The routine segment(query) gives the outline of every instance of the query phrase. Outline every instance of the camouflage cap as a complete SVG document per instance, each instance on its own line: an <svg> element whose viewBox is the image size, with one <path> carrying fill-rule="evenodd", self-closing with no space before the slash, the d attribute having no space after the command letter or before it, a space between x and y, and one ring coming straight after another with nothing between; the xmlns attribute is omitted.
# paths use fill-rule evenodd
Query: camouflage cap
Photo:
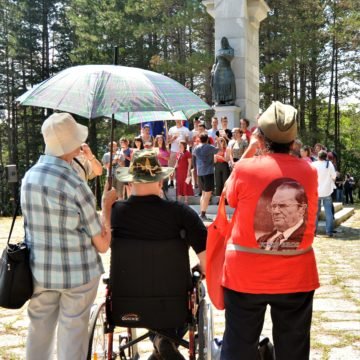
<svg viewBox="0 0 360 360"><path fill-rule="evenodd" d="M156 182L164 178L168 177L174 172L174 168L170 167L162 167L159 162L157 156L156 152L152 150L142 150L134 152L133 158L129 167L121 167L116 169L115 175L118 181L123 182L146 183Z"/></svg>

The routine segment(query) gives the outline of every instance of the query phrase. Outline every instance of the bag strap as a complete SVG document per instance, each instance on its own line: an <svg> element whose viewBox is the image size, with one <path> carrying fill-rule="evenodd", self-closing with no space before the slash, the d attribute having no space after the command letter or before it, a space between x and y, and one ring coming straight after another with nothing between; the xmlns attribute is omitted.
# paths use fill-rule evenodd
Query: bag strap
<svg viewBox="0 0 360 360"><path fill-rule="evenodd" d="M309 248L294 250L283 250L279 251L273 250L269 251L269 250L254 248L243 246L236 244L227 244L227 248L225 248L229 251L235 251L251 253L268 255L272 255L291 256L300 255L308 252L312 250L312 246L307 247Z"/></svg>
<svg viewBox="0 0 360 360"><path fill-rule="evenodd" d="M226 235L226 239L229 239L230 235L231 234L235 219L235 216L237 212L237 208L236 207L232 215L231 220L229 223L228 229L226 230L228 230ZM225 204L224 207L225 209Z"/></svg>
<svg viewBox="0 0 360 360"><path fill-rule="evenodd" d="M219 216L221 216L227 219L228 219L227 217L225 203L225 191L223 190L220 197L218 208L218 212Z"/></svg>
<svg viewBox="0 0 360 360"><path fill-rule="evenodd" d="M225 236L226 240L228 239L232 230L235 218L236 210L236 208L231 218L231 221L229 221L226 211L225 201L226 199L225 194L225 190L223 190L220 197L218 208L218 212L215 221L214 219L214 223L218 217L219 218L226 219L228 222L228 227L227 225Z"/></svg>
<svg viewBox="0 0 360 360"><path fill-rule="evenodd" d="M88 179L88 175L86 170L82 163L75 157L73 159L81 168L85 174L85 178Z"/></svg>
<svg viewBox="0 0 360 360"><path fill-rule="evenodd" d="M9 244L11 237L13 229L17 215L20 205L20 199L18 199L16 206L15 213L14 211L13 218L9 234L7 244Z"/></svg>

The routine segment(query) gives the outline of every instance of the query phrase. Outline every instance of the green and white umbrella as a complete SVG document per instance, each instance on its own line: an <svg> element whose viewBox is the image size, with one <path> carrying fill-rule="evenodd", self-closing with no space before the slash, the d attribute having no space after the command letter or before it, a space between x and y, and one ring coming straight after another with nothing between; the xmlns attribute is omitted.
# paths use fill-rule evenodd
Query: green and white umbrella
<svg viewBox="0 0 360 360"><path fill-rule="evenodd" d="M142 122L165 120L186 120L197 112L210 109L208 105L196 95L178 82L168 77L158 73L138 68L113 65L84 65L67 68L28 91L17 99L21 105L40 107L69 112L90 119L101 117L113 117L117 120L130 125Z"/></svg>
<svg viewBox="0 0 360 360"><path fill-rule="evenodd" d="M144 122L166 120L185 120L200 111L211 109L207 104L192 92L176 81L164 75L143 69L114 65L83 65L68 68L37 85L16 99L20 105L48 108L73 113L89 119L104 117L112 118L111 131L110 167L109 171L111 175L112 153L112 146L114 135L114 119L130 125Z"/></svg>

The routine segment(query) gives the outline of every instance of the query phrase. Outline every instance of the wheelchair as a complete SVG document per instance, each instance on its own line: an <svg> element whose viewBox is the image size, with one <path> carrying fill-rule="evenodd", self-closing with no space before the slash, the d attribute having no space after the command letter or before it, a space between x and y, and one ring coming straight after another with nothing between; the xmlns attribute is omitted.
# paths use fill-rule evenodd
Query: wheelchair
<svg viewBox="0 0 360 360"><path fill-rule="evenodd" d="M113 348L115 326L111 316L107 316L111 310L111 298L108 278L102 279L106 285L106 300L102 304L93 306L90 319L89 328L89 343L88 360L94 359L102 359L106 360L118 358L122 360L135 360L140 358L135 346L139 342L156 335L160 335L187 349L189 353L189 360L209 360L214 358L216 350L213 344L213 329L212 308L205 298L205 290L201 280L201 276L198 271L194 271L192 277L194 284L193 290L188 293L188 301L189 321L185 324L188 334L188 340L178 337L172 336L160 330L151 329L147 329L146 333L136 338L133 337L132 327L125 328L123 332L116 334L119 336L117 349ZM135 319L138 314L128 314L125 322L132 321L131 316ZM128 325L121 322L121 326Z"/></svg>
<svg viewBox="0 0 360 360"><path fill-rule="evenodd" d="M110 270L110 277L103 280L106 285L105 300L102 304L93 306L89 324L89 347L87 360L137 360L141 358L137 350L138 343L158 335L168 339L180 347L187 349L189 360L219 360L220 356L222 340L214 337L214 330L212 306L207 300L206 293L199 269L190 269L188 247L184 239L162 240L150 241L135 239L120 239L113 229L112 236ZM267 337L260 337L258 347L257 360L275 360L273 346ZM170 334L166 329L183 328L182 336ZM140 336L134 336L133 329L146 329ZM184 333L188 334L183 338Z"/></svg>
<svg viewBox="0 0 360 360"><path fill-rule="evenodd" d="M140 240L118 239L114 230L111 248L110 277L103 280L106 285L105 300L102 304L93 306L90 318L89 329L89 341L88 360L104 359L139 360L141 355L137 352L137 346L139 342L159 335L171 341L179 347L187 349L189 360L208 360L216 358L214 353L212 306L207 300L201 274L197 269L191 270L190 265L187 244L183 241L167 241L159 240L152 242ZM166 330L180 328L184 330L181 336L170 333ZM133 336L136 328L143 329L141 336ZM120 327L120 332L115 331Z"/></svg>

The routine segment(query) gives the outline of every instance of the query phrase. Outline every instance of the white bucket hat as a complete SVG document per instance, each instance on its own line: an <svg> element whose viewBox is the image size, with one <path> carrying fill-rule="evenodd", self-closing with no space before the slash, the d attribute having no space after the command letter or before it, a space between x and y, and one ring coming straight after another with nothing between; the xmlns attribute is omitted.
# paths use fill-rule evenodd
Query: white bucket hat
<svg viewBox="0 0 360 360"><path fill-rule="evenodd" d="M83 144L88 136L88 129L87 127L77 123L73 117L68 113L55 113L46 119L42 126L41 130L46 147L45 148L45 155L60 156L70 153Z"/></svg>

